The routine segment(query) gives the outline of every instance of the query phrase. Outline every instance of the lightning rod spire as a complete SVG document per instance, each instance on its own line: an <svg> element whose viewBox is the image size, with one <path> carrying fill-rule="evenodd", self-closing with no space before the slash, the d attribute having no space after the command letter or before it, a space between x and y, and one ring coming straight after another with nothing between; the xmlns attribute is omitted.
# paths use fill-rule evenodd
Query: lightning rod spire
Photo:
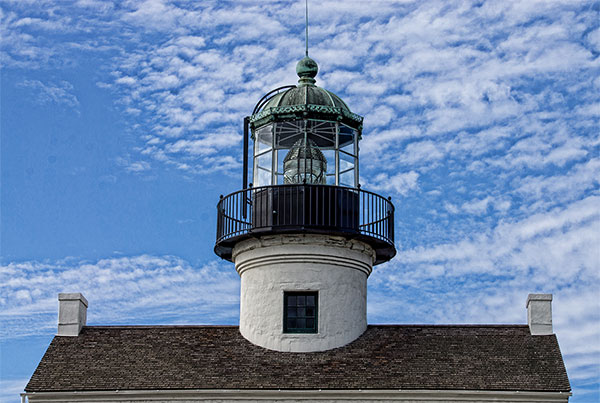
<svg viewBox="0 0 600 403"><path fill-rule="evenodd" d="M308 0L305 0L305 56L308 57Z"/></svg>

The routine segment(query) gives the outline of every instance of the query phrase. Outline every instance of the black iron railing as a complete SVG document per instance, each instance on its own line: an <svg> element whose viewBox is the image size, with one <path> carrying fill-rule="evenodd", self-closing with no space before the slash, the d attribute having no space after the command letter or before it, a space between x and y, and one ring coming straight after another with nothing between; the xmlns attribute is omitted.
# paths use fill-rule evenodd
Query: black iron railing
<svg viewBox="0 0 600 403"><path fill-rule="evenodd" d="M373 193L359 189L327 185L300 184L257 187L238 191L221 198L217 206L218 210L216 252L223 257L229 258L231 242L249 236L268 233L297 232L309 232L339 234L360 237L379 248L388 249L379 253L383 261L390 260L383 255L395 255L394 240L394 207L390 200Z"/></svg>

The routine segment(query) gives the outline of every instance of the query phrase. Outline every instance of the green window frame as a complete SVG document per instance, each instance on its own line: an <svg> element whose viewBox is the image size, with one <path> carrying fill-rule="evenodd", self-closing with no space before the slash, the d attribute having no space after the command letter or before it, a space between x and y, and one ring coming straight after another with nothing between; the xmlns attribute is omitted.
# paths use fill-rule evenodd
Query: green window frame
<svg viewBox="0 0 600 403"><path fill-rule="evenodd" d="M283 333L318 333L318 291L284 291L284 298Z"/></svg>

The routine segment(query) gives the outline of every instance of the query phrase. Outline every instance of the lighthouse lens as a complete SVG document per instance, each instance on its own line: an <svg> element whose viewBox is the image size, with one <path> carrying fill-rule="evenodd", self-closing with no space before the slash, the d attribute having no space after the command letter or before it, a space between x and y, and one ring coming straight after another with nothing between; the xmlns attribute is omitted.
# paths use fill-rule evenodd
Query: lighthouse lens
<svg viewBox="0 0 600 403"><path fill-rule="evenodd" d="M313 140L304 138L298 140L290 150L284 159L283 163L284 167L284 184L326 184L326 179L325 174L327 170L327 162L323 154Z"/></svg>

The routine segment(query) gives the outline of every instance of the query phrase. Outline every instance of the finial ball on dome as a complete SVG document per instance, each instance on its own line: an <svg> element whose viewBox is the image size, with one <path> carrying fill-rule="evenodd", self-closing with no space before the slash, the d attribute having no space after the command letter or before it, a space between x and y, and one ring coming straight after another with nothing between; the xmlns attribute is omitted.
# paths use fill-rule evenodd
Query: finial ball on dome
<svg viewBox="0 0 600 403"><path fill-rule="evenodd" d="M312 59L310 57L306 56L298 62L296 67L296 71L299 77L302 78L306 77L313 78L317 75L318 71L318 66L316 62Z"/></svg>

